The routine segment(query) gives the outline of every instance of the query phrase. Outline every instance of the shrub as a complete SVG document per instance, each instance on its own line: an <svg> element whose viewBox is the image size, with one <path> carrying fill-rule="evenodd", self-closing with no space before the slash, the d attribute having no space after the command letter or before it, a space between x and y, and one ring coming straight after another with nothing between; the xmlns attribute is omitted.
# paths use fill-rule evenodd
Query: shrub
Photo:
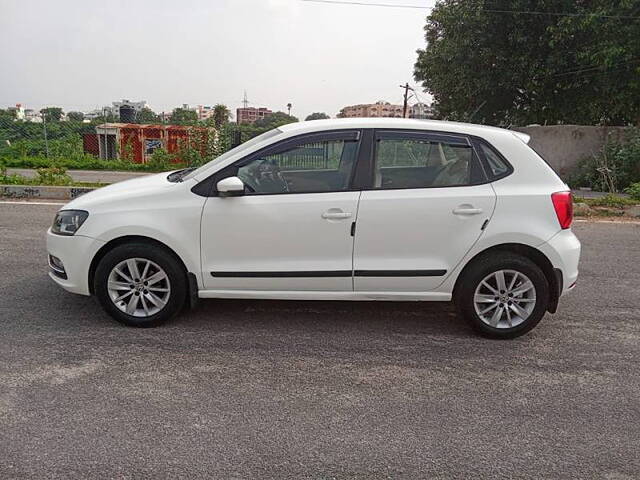
<svg viewBox="0 0 640 480"><path fill-rule="evenodd" d="M127 162L120 160L106 160L100 159L87 155L80 159L66 158L59 158L53 159L43 156L37 156L18 158L10 158L6 157L2 159L6 167L13 168L47 168L54 165L70 169L99 170L141 171L159 171L154 169L152 165Z"/></svg>
<svg viewBox="0 0 640 480"><path fill-rule="evenodd" d="M629 194L632 199L636 200L640 200L640 182L639 182L631 184L631 185L625 189L625 193Z"/></svg>
<svg viewBox="0 0 640 480"><path fill-rule="evenodd" d="M156 148L151 155L146 165L150 170L157 171L166 171L172 169L172 163L174 159L174 156L165 151L163 148Z"/></svg>
<svg viewBox="0 0 640 480"><path fill-rule="evenodd" d="M37 184L46 185L55 185L60 186L67 185L71 185L74 183L72 178L66 173L66 169L62 167L51 167L47 168L39 168L37 171L37 176L35 180Z"/></svg>
<svg viewBox="0 0 640 480"><path fill-rule="evenodd" d="M627 135L623 143L608 142L599 154L593 157L585 159L578 163L576 173L567 180L573 188L587 186L599 191L615 192L624 190L632 184L640 181L640 130L634 129Z"/></svg>
<svg viewBox="0 0 640 480"><path fill-rule="evenodd" d="M592 198L582 199L582 202L587 204L590 206L599 207L622 208L626 206L635 205L636 203L634 200L610 194L597 198Z"/></svg>

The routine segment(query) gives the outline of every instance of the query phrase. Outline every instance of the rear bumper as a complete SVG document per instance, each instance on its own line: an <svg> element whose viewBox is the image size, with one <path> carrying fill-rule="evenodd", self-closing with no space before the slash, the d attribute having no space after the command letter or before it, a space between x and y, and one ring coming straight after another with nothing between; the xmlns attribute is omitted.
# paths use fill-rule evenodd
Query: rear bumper
<svg viewBox="0 0 640 480"><path fill-rule="evenodd" d="M88 280L90 264L95 255L104 244L102 241L81 235L65 236L53 234L49 228L46 235L47 253L57 258L62 263L62 268L58 265L52 265L51 259L49 260L50 270L49 276L59 285L66 290L73 293L85 295L90 295Z"/></svg>
<svg viewBox="0 0 640 480"><path fill-rule="evenodd" d="M538 247L539 250L546 255L551 262L554 268L559 270L562 275L562 285L559 294L562 295L572 290L576 283L578 276L578 268L581 250L580 242L570 229L563 230L558 233L548 241Z"/></svg>

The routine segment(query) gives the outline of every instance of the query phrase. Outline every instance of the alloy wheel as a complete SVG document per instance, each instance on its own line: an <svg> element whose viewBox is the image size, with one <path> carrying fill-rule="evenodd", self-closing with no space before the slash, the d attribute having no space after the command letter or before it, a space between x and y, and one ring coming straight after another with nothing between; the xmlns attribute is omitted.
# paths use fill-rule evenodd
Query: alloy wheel
<svg viewBox="0 0 640 480"><path fill-rule="evenodd" d="M108 278L107 288L109 296L116 307L123 312L134 317L149 317L161 311L168 303L171 292L171 285L167 274L158 264L143 258L132 258L121 261L111 271Z"/></svg>
<svg viewBox="0 0 640 480"><path fill-rule="evenodd" d="M513 270L499 270L486 276L477 287L474 294L474 305L476 314L483 322L492 327L502 329L513 328L523 323L530 316L536 305L536 290L532 281L523 273Z"/></svg>

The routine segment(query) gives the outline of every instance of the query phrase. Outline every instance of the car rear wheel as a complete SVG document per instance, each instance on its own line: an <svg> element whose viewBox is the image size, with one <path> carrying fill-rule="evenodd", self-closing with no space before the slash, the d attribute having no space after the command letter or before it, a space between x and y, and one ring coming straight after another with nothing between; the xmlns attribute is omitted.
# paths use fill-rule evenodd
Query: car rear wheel
<svg viewBox="0 0 640 480"><path fill-rule="evenodd" d="M466 269L456 292L456 304L463 317L477 330L485 335L497 338L513 338L524 334L536 326L545 314L549 299L549 287L545 275L537 265L525 257L509 253L501 253L497 255L487 256L476 261Z"/></svg>
<svg viewBox="0 0 640 480"><path fill-rule="evenodd" d="M177 313L183 306L186 295L186 276L180 264L171 253L154 245L136 243L117 246L102 258L96 270L94 281L94 290L102 306L113 318L126 325L138 327L152 327L161 324Z"/></svg>

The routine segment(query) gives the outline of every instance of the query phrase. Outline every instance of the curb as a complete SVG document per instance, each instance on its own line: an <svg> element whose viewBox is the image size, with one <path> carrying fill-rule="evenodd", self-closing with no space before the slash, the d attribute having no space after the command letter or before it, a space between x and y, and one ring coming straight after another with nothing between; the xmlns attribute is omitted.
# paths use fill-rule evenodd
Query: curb
<svg viewBox="0 0 640 480"><path fill-rule="evenodd" d="M95 188L87 187L61 186L13 185L0 185L0 196L15 199L46 199L71 200L91 191L95 190Z"/></svg>

